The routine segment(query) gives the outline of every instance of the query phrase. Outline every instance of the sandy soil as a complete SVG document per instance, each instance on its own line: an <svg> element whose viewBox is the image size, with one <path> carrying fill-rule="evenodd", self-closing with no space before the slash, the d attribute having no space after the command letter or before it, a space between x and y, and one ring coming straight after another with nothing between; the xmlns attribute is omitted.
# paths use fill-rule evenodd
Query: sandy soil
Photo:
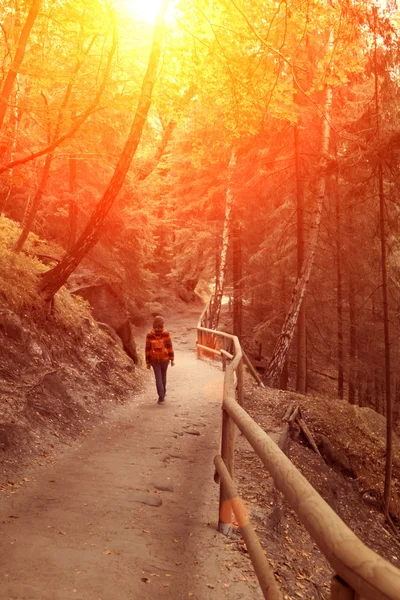
<svg viewBox="0 0 400 600"><path fill-rule="evenodd" d="M19 484L2 491L0 514L1 550L0 598L7 600L128 600L158 598L228 598L233 600L262 598L255 580L250 573L248 557L237 552L235 543L216 532L218 489L213 480L213 458L218 451L223 373L216 366L197 360L194 351L196 317L194 313L189 319L183 315L170 324L176 350L176 366L169 369L167 403L163 406L157 405L153 378L149 372L146 392L136 395L128 405L115 408L106 423L98 426L84 439L60 450L55 457L36 463Z"/></svg>

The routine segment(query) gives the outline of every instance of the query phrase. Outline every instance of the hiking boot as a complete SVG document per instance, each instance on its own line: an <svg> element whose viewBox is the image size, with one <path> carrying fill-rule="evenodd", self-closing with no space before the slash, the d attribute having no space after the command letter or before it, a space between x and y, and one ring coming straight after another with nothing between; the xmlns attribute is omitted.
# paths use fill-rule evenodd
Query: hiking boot
<svg viewBox="0 0 400 600"><path fill-rule="evenodd" d="M164 398L159 398L158 400L158 404L164 404L165 402Z"/></svg>

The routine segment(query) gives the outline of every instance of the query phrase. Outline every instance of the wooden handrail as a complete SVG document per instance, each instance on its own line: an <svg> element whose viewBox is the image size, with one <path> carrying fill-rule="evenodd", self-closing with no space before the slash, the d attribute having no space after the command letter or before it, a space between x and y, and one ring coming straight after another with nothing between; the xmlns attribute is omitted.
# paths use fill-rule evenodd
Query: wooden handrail
<svg viewBox="0 0 400 600"><path fill-rule="evenodd" d="M265 598L269 600L282 600L282 595L279 590L273 574L253 526L251 525L245 505L238 495L236 488L221 456L215 456L214 463L221 480L226 487L228 492L229 500L236 518L240 531L245 542L258 579Z"/></svg>
<svg viewBox="0 0 400 600"><path fill-rule="evenodd" d="M338 516L265 432L231 397L223 401L223 408L229 415L248 441L269 471L277 488L282 492L287 502L296 513L312 537L337 573L362 597L371 600L400 600L400 571L376 553L364 545L361 541Z"/></svg>
<svg viewBox="0 0 400 600"><path fill-rule="evenodd" d="M268 435L248 414L240 405L241 401L240 383L244 355L237 337L227 333L210 329L203 325L209 309L209 303L203 311L198 323L198 339L204 333L213 338L220 337L231 340L233 344L233 359L226 366L222 407L223 411L221 454L226 470L221 467L220 459L215 463L220 474L220 489L219 530L226 534L230 531L232 505L229 501L233 493L235 430L235 424L253 448L272 476L275 484L299 518L336 572L347 585L358 594L357 598L364 600L400 600L400 570L363 544L359 539L324 500ZM333 578L331 598L345 598L345 584L341 585L339 579ZM275 596L262 588L265 597L269 600Z"/></svg>
<svg viewBox="0 0 400 600"><path fill-rule="evenodd" d="M251 374L260 387L265 387L260 377L246 354L242 348L238 339L237 336L221 331L208 328L203 325L206 316L210 308L210 302L208 302L202 312L198 321L197 328L198 332L203 332L215 336L231 340L233 342L235 350L234 356L239 355L237 362L243 360L246 364ZM197 343L200 348L205 346L198 341ZM229 353L225 353L225 356L231 355ZM234 365L236 368L236 363Z"/></svg>

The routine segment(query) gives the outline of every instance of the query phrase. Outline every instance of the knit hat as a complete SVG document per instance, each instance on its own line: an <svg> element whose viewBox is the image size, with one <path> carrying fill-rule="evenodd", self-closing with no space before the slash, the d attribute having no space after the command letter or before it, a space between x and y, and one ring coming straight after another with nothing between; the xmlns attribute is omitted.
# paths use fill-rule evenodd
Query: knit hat
<svg viewBox="0 0 400 600"><path fill-rule="evenodd" d="M156 316L153 321L153 329L163 329L164 327L164 319L160 316Z"/></svg>

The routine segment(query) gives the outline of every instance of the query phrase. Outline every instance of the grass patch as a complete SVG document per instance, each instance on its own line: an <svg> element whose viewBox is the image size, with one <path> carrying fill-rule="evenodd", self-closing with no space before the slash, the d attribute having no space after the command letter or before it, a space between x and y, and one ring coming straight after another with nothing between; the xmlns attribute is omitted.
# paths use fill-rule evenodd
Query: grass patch
<svg viewBox="0 0 400 600"><path fill-rule="evenodd" d="M41 274L47 271L49 267L45 265L34 255L38 254L54 256L59 256L64 252L60 247L41 240L38 236L32 233L29 235L23 250L17 254L14 250L15 244L21 232L19 225L6 217L0 217L0 295L15 313L33 310L37 313L48 314L48 306L38 293L38 288ZM56 295L52 317L55 321L71 330L79 328L83 319L93 320L88 303L84 300L72 295L63 287Z"/></svg>

